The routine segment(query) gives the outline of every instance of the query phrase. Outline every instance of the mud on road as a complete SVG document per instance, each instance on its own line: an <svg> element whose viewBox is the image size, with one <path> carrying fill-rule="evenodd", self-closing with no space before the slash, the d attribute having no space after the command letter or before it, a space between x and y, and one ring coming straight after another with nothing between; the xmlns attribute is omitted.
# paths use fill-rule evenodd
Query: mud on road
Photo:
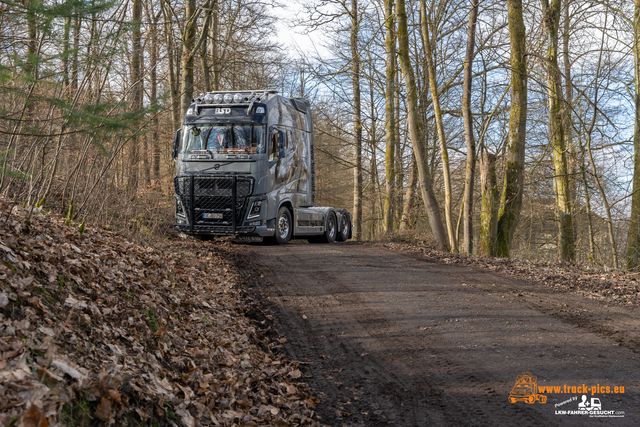
<svg viewBox="0 0 640 427"><path fill-rule="evenodd" d="M319 421L330 426L467 426L640 425L640 310L636 307L611 306L570 293L558 293L547 287L477 268L440 264L416 255L358 243L310 244L295 241L285 246L246 246L247 255L241 266L247 293L273 315L276 332L285 339L284 348L291 358L302 362L301 370L321 401L317 407ZM528 370L537 377L537 386L624 386L624 393L587 393L587 401L598 397L603 409L624 417L615 418L555 413L559 411L576 411L584 393L569 389L569 393L546 393L546 404L507 401L517 376Z"/></svg>

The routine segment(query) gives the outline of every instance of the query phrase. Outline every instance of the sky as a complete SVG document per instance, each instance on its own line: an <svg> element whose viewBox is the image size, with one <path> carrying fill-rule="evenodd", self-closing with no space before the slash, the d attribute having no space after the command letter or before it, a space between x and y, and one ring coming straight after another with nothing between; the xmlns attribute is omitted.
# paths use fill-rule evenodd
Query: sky
<svg viewBox="0 0 640 427"><path fill-rule="evenodd" d="M292 56L298 56L296 51L309 52L322 52L326 50L321 47L323 35L320 31L316 31L310 34L305 34L305 28L301 26L295 27L292 24L297 14L302 12L302 6L297 2L291 2L277 8L275 15L281 20L278 26L278 36L277 40L282 43L290 50L289 54Z"/></svg>

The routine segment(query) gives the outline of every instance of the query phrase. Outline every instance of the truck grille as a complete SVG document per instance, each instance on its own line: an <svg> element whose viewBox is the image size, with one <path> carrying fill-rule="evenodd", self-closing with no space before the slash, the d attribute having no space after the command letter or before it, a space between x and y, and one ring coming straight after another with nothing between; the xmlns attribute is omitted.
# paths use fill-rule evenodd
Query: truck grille
<svg viewBox="0 0 640 427"><path fill-rule="evenodd" d="M253 177L239 176L217 176L196 175L192 176L177 176L174 181L176 193L180 199L189 216L189 231L207 231L214 228L224 227L224 232L235 233L237 228L241 226L246 212L248 199L253 190L254 181Z"/></svg>

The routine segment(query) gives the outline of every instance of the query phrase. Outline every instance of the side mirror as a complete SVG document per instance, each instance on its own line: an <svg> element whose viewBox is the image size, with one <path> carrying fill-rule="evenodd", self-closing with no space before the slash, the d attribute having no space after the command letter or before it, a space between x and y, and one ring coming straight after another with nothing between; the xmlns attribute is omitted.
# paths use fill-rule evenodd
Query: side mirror
<svg viewBox="0 0 640 427"><path fill-rule="evenodd" d="M181 128L176 131L174 139L173 149L172 158L175 159L178 155L180 145L182 128Z"/></svg>

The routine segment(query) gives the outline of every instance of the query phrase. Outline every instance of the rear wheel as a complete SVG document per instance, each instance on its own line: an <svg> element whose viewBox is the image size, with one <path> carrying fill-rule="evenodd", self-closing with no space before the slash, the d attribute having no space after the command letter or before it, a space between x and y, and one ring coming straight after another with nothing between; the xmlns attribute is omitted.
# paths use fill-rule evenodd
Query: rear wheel
<svg viewBox="0 0 640 427"><path fill-rule="evenodd" d="M282 245L288 243L292 236L293 227L292 226L291 214L289 210L285 207L281 207L278 212L276 219L275 229L275 239L278 244Z"/></svg>
<svg viewBox="0 0 640 427"><path fill-rule="evenodd" d="M351 236L351 222L348 214L345 210L341 216L340 223L341 227L340 228L340 232L337 234L336 239L338 241L344 241L348 240Z"/></svg>
<svg viewBox="0 0 640 427"><path fill-rule="evenodd" d="M310 237L308 240L311 243L331 243L335 241L337 236L337 222L336 217L334 212L329 212L326 219L325 224L325 230L324 234L317 236Z"/></svg>

